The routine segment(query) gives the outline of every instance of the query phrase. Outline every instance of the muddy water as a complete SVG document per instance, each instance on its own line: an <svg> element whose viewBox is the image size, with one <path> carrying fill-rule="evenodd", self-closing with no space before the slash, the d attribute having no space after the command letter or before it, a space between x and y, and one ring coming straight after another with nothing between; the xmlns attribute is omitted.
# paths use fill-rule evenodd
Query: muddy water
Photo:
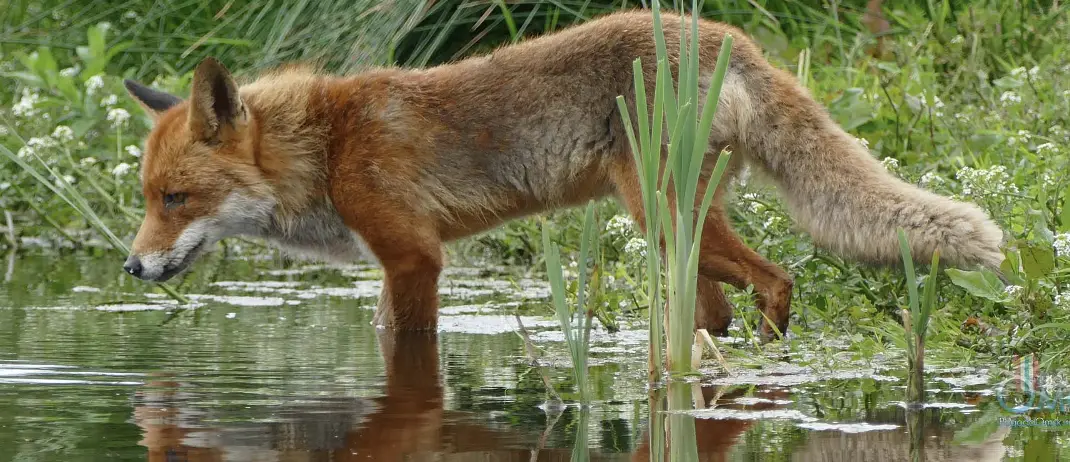
<svg viewBox="0 0 1070 462"><path fill-rule="evenodd" d="M567 404L572 397L566 350L544 303L549 291L542 281L453 267L443 282L441 328L436 335L396 335L376 331L370 325L379 284L377 270L367 267L282 266L281 262L211 261L198 266L179 288L193 299L196 309L177 312L163 297L145 293L149 286L120 275L118 259L25 257L11 260L0 286L0 460L597 460L649 460L650 405L663 403L645 388L646 334L641 325L624 325L621 333L594 332L591 375L597 401L587 410L549 401L541 373L562 391ZM704 366L705 376L682 391L694 409L668 414L673 427L692 434L700 460L780 460L784 461L907 460L912 445L906 410L900 405L904 384L901 371L880 363L836 360L837 368L807 367L804 353L790 352L725 376L712 363ZM926 460L1059 460L1060 432L1004 427L984 434L971 445L954 444L952 436L992 408L992 394L983 370L966 368L937 372L931 386L933 401L918 417ZM518 315L540 356L534 366L518 333ZM838 344L825 338L822 352Z"/></svg>

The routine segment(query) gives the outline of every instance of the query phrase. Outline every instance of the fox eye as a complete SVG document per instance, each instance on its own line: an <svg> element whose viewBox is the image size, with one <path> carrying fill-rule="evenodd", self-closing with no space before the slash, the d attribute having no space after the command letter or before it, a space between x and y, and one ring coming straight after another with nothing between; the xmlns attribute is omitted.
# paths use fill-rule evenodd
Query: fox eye
<svg viewBox="0 0 1070 462"><path fill-rule="evenodd" d="M186 193L166 193L163 198L163 202L166 209L172 209L176 207L184 204L186 200Z"/></svg>

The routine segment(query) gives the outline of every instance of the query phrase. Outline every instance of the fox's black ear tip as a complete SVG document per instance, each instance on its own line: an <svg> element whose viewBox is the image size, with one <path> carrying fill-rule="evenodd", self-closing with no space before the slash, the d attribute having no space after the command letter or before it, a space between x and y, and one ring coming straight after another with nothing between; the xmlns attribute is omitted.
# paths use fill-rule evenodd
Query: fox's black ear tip
<svg viewBox="0 0 1070 462"><path fill-rule="evenodd" d="M150 109L150 112L162 112L182 102L182 99L164 91L154 89L131 79L123 79L124 85L132 97L139 101L142 105Z"/></svg>

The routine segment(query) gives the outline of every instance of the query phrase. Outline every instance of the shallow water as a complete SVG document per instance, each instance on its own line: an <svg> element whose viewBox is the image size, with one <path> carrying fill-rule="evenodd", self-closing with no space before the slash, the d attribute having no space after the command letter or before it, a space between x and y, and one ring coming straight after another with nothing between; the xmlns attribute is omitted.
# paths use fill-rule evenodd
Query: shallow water
<svg viewBox="0 0 1070 462"><path fill-rule="evenodd" d="M122 275L116 258L23 257L12 261L0 286L0 460L569 460L575 449L585 450L591 460L647 460L651 396L646 388L646 332L638 324L613 334L598 329L593 335L591 378L597 401L587 410L549 405L541 372L571 401L569 359L545 301L549 294L543 281L502 277L476 268L452 268L443 280L440 329L436 335L391 335L371 328L380 275L373 267L281 266L280 262L214 261L199 265L179 289L195 302L195 309L175 313L167 298L144 293L152 287ZM911 438L902 401L903 373L885 364L841 361L835 370L803 366L798 352L790 352L759 367L722 375L714 362L704 363L704 378L681 391L705 407L669 414L675 428L694 429L700 460L908 460ZM951 437L991 407L992 393L983 370L965 368L934 373L929 405L922 413L926 460L1058 460L1063 432L1001 427L984 442L970 446L953 444ZM519 317L541 355L536 366L526 353L515 316Z"/></svg>

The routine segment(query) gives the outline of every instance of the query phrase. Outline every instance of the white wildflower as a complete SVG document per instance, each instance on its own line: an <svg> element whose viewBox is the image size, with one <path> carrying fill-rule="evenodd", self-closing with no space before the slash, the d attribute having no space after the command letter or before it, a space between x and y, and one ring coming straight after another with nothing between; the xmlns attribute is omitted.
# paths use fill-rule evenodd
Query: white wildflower
<svg viewBox="0 0 1070 462"><path fill-rule="evenodd" d="M86 167L94 165L99 161L94 157L90 156L91 157L87 157L80 159L79 164Z"/></svg>
<svg viewBox="0 0 1070 462"><path fill-rule="evenodd" d="M112 171L112 174L116 176L121 176L126 174L132 169L132 165L127 163L123 162L115 166Z"/></svg>
<svg viewBox="0 0 1070 462"><path fill-rule="evenodd" d="M1005 287L1004 292L1006 296L1012 299L1016 299L1021 296L1021 295L1024 290L1023 286L1013 285L1009 285Z"/></svg>
<svg viewBox="0 0 1070 462"><path fill-rule="evenodd" d="M15 117L30 118L37 116L41 111L36 106L40 100L40 96L38 93L29 91L29 89L24 88L20 99L11 109L12 113Z"/></svg>
<svg viewBox="0 0 1070 462"><path fill-rule="evenodd" d="M647 243L644 239L638 238L633 238L628 241L624 247L624 252L632 257L641 258L645 258L647 255L647 250L648 248Z"/></svg>
<svg viewBox="0 0 1070 462"><path fill-rule="evenodd" d="M985 169L974 169L970 167L963 167L960 171L956 173L956 178L962 183L962 193L965 195L991 193L999 194L1004 193L1018 193L1018 187L1010 181L1010 177L1006 172L1006 167L998 165Z"/></svg>
<svg viewBox="0 0 1070 462"><path fill-rule="evenodd" d="M70 175L64 175L60 177L55 176L51 176L56 186L61 188L67 185L72 185L77 181L74 177Z"/></svg>
<svg viewBox="0 0 1070 462"><path fill-rule="evenodd" d="M952 44L959 44L964 42L964 37L961 35L957 35L951 39L950 42Z"/></svg>
<svg viewBox="0 0 1070 462"><path fill-rule="evenodd" d="M107 107L114 106L118 104L118 95L112 94L103 98L100 103L100 107Z"/></svg>
<svg viewBox="0 0 1070 462"><path fill-rule="evenodd" d="M136 12L132 10L128 10L123 14L122 18L126 20L136 20L140 19L140 17L137 12Z"/></svg>
<svg viewBox="0 0 1070 462"><path fill-rule="evenodd" d="M1054 298L1054 304L1062 308L1066 309L1070 308L1070 294L1062 293L1064 294L1057 294Z"/></svg>
<svg viewBox="0 0 1070 462"><path fill-rule="evenodd" d="M68 67L63 69L58 73L63 77L70 78L76 77L81 70L76 66L72 67Z"/></svg>
<svg viewBox="0 0 1070 462"><path fill-rule="evenodd" d="M976 170L970 167L964 167L956 173L956 177L961 183L961 187L963 195L971 195L973 191L973 184L976 174Z"/></svg>
<svg viewBox="0 0 1070 462"><path fill-rule="evenodd" d="M10 182L4 182L0 183L0 191L2 191L6 190L10 188L11 184Z"/></svg>
<svg viewBox="0 0 1070 462"><path fill-rule="evenodd" d="M746 193L741 197L748 201L748 207L752 213L759 213L763 211L765 207L760 201L757 193Z"/></svg>
<svg viewBox="0 0 1070 462"><path fill-rule="evenodd" d="M20 158L25 158L35 154L40 155L46 151L59 145L55 139L48 137L31 137L17 153Z"/></svg>
<svg viewBox="0 0 1070 462"><path fill-rule="evenodd" d="M63 143L69 142L73 140L74 136L73 130L68 126L64 125L60 125L55 128L51 136L53 138L57 140L58 142Z"/></svg>
<svg viewBox="0 0 1070 462"><path fill-rule="evenodd" d="M1020 67L1013 69L1010 73L1013 77L1020 78L1024 77L1027 75L1031 78L1036 78L1040 70L1038 66L1034 66L1028 70L1024 67Z"/></svg>
<svg viewBox="0 0 1070 462"><path fill-rule="evenodd" d="M937 96L934 95L933 100L934 100L933 105L933 114L937 117L942 117L944 114L941 109L945 108L945 103Z"/></svg>
<svg viewBox="0 0 1070 462"><path fill-rule="evenodd" d="M1052 188L1056 186L1056 181L1048 172L1044 172L1041 177L1042 181L1042 184L1044 188L1048 189Z"/></svg>
<svg viewBox="0 0 1070 462"><path fill-rule="evenodd" d="M1039 155L1047 151L1051 151L1052 155L1058 152L1058 147L1054 144L1050 142L1045 143L1041 144L1036 147L1036 151Z"/></svg>
<svg viewBox="0 0 1070 462"><path fill-rule="evenodd" d="M771 229L779 225L783 221L782 217L777 215L773 215L768 218L764 224L764 228Z"/></svg>
<svg viewBox="0 0 1070 462"><path fill-rule="evenodd" d="M104 21L106 22L101 22L97 25L101 30L106 31L111 29L113 25L109 22Z"/></svg>
<svg viewBox="0 0 1070 462"><path fill-rule="evenodd" d="M869 147L869 142L866 138L856 137L856 139L864 148L868 149Z"/></svg>
<svg viewBox="0 0 1070 462"><path fill-rule="evenodd" d="M1054 237L1053 246L1058 256L1070 257L1070 233L1060 233Z"/></svg>
<svg viewBox="0 0 1070 462"><path fill-rule="evenodd" d="M930 171L923 174L919 181L921 186L925 187L932 186L943 183L944 179L940 176L935 173Z"/></svg>
<svg viewBox="0 0 1070 462"><path fill-rule="evenodd" d="M1001 94L1000 98L1000 102L1004 105L1008 105L1010 103L1021 103L1021 98L1016 92L1012 91L1006 91Z"/></svg>
<svg viewBox="0 0 1070 462"><path fill-rule="evenodd" d="M85 85L86 89L86 93L91 96L95 94L98 91L103 88L104 84L102 75L97 74L93 76L86 80Z"/></svg>
<svg viewBox="0 0 1070 462"><path fill-rule="evenodd" d="M1031 133L1025 130L1020 130L1017 132L1017 136L1012 136L1008 137L1008 144L1012 146L1016 145L1020 142L1024 143L1028 142L1031 137Z"/></svg>
<svg viewBox="0 0 1070 462"><path fill-rule="evenodd" d="M10 134L9 129L4 125L0 125L0 137L2 137L6 136Z"/></svg>
<svg viewBox="0 0 1070 462"><path fill-rule="evenodd" d="M612 236L629 236L633 230L634 222L630 217L623 215L616 215L609 220L606 226L606 231Z"/></svg>
<svg viewBox="0 0 1070 462"><path fill-rule="evenodd" d="M143 154L140 148L134 145L129 145L125 147L126 152L130 155L134 157L139 157Z"/></svg>
<svg viewBox="0 0 1070 462"><path fill-rule="evenodd" d="M896 171L899 167L899 162L897 159L890 157L886 157L880 162L884 167L890 171Z"/></svg>
<svg viewBox="0 0 1070 462"><path fill-rule="evenodd" d="M120 108L110 109L107 115L107 120L111 123L113 127L117 128L123 126L130 118L129 112L124 109Z"/></svg>

